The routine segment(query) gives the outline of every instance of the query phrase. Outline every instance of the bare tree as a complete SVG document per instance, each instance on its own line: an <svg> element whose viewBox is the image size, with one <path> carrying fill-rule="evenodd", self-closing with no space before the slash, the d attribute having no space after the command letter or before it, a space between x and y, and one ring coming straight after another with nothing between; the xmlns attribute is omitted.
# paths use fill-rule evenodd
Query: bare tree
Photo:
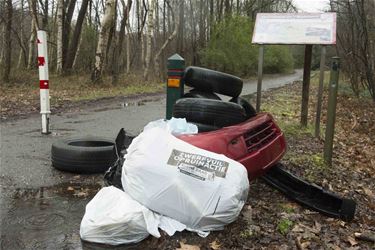
<svg viewBox="0 0 375 250"><path fill-rule="evenodd" d="M106 55L107 46L109 41L110 31L111 28L113 23L113 19L115 14L115 10L116 0L106 0L105 6L105 10L102 22L102 26L99 34L99 38L96 52L94 69L92 73L92 80L93 82L97 82L101 81L101 79L103 71L103 66L106 59L107 53Z"/></svg>
<svg viewBox="0 0 375 250"><path fill-rule="evenodd" d="M149 72L151 57L152 42L153 38L154 21L153 16L155 5L155 0L150 0L149 4L148 15L147 35L146 46L145 65L145 67L143 75L144 80L148 80L149 76Z"/></svg>
<svg viewBox="0 0 375 250"><path fill-rule="evenodd" d="M82 27L87 10L88 5L91 0L83 0L81 6L77 19L74 31L70 45L69 49L67 52L67 58L64 65L66 69L71 69L77 52L78 46L80 39L82 28Z"/></svg>
<svg viewBox="0 0 375 250"><path fill-rule="evenodd" d="M184 1L181 1L181 2L178 7L179 13L179 22L177 38L177 49L176 47L177 53L183 54L184 48L184 20L185 10Z"/></svg>
<svg viewBox="0 0 375 250"><path fill-rule="evenodd" d="M130 30L130 26L129 21L126 27L127 32L126 39L126 73L128 74L130 71L130 35L131 31Z"/></svg>
<svg viewBox="0 0 375 250"><path fill-rule="evenodd" d="M120 64L118 59L121 58L123 43L124 38L125 34L125 28L126 28L132 3L132 0L128 0L127 4L126 5L124 0L121 0L121 1L123 8L122 13L123 11L123 16L121 20L119 33L114 52L113 57L113 73L112 84L116 84L118 80L118 76Z"/></svg>
<svg viewBox="0 0 375 250"><path fill-rule="evenodd" d="M0 35L0 65L2 65L4 60L4 55L5 35L4 37L6 26L5 21L5 14L6 10L5 5L5 1L0 1L0 17L4 17L4 18L0 18L0 26L1 30Z"/></svg>
<svg viewBox="0 0 375 250"><path fill-rule="evenodd" d="M373 1L360 0L354 1L349 0L343 1L331 0L330 2L332 10L337 12L338 18L337 36L338 40L338 52L343 60L342 69L349 78L354 92L358 95L362 86L368 90L374 101L375 101L375 52L374 46L375 40L375 19L373 15L375 11L375 2Z"/></svg>
<svg viewBox="0 0 375 250"><path fill-rule="evenodd" d="M176 18L173 10L170 5L168 1L166 1L171 12L173 23L174 21L174 29L172 33L164 42L163 44L157 52L154 58L154 70L156 74L158 74L159 79L160 77L160 71L161 73L160 64L160 57L162 53L173 39L176 37L179 26L179 18Z"/></svg>
<svg viewBox="0 0 375 250"><path fill-rule="evenodd" d="M5 35L4 53L3 70L2 75L2 79L5 83L9 81L10 72L11 68L11 56L12 46L11 37L12 25L13 7L12 0L6 0L5 6L6 12L5 28L5 32L4 37Z"/></svg>
<svg viewBox="0 0 375 250"><path fill-rule="evenodd" d="M21 49L21 52L20 50L17 66L17 68L21 68L25 66L26 52L23 45L24 35L24 9L24 0L21 0L21 5L20 22L19 40L19 41Z"/></svg>
<svg viewBox="0 0 375 250"><path fill-rule="evenodd" d="M64 0L58 0L57 7L57 57L56 70L58 74L62 74L63 70L63 36L64 16Z"/></svg>
<svg viewBox="0 0 375 250"><path fill-rule="evenodd" d="M30 69L35 65L34 62L34 53L36 45L36 33L39 28L39 25L37 15L37 1L35 0L29 0L29 4L30 12L32 17L31 28L31 33L29 41L29 50L28 57L27 68Z"/></svg>

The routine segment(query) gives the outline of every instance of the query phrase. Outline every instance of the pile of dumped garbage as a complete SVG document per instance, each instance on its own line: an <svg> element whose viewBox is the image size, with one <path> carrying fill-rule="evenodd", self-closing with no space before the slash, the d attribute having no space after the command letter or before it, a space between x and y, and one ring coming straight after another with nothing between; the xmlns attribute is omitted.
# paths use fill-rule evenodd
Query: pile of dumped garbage
<svg viewBox="0 0 375 250"><path fill-rule="evenodd" d="M82 239L87 241L114 245L139 242L151 234L155 237L160 237L159 228L171 236L177 231L187 230L195 232L203 237L208 235L209 231L222 229L228 224L236 220L247 198L249 186L246 168L239 163L225 156L204 150L189 144L175 137L177 134L197 133L198 129L195 125L187 123L185 119L173 119L169 121L161 120L148 124L140 135L134 138L124 157L121 176L121 182L123 190L113 186L105 187L88 203L85 213L81 223L80 234Z"/></svg>
<svg viewBox="0 0 375 250"><path fill-rule="evenodd" d="M207 236L212 230L222 230L224 226L236 220L247 198L250 180L260 177L267 183L302 205L326 215L349 221L354 218L356 205L355 201L341 197L303 180L284 170L279 162L286 150L285 137L269 113L257 113L250 103L240 97L243 83L240 78L223 73L196 67L187 67L182 80L191 88L174 106L172 119L150 122L137 137L128 136L122 128L119 133L114 144L112 140L94 137L65 139L52 144L52 165L59 170L81 173L101 173L106 171L104 178L108 186L101 189L88 204L81 224L80 235L83 240L114 245L139 242L149 236L160 237L160 229L171 236L177 231L189 230L203 237ZM228 102L221 99L217 94L224 95L231 98Z"/></svg>

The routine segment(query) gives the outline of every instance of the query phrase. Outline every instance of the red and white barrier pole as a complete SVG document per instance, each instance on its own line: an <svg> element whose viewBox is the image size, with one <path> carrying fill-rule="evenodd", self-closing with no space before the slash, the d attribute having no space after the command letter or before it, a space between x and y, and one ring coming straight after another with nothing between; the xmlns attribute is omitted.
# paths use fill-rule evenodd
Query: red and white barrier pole
<svg viewBox="0 0 375 250"><path fill-rule="evenodd" d="M39 75L40 83L40 113L42 117L42 129L41 134L50 134L49 123L50 110L49 89L49 83L48 64L47 41L47 36L46 32L42 30L38 30L37 33L38 60Z"/></svg>

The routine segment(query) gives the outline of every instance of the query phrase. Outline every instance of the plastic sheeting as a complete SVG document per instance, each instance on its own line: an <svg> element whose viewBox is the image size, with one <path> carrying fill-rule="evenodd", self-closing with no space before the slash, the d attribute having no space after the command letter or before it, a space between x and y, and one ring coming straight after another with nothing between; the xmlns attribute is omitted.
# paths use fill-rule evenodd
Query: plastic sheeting
<svg viewBox="0 0 375 250"><path fill-rule="evenodd" d="M175 118L173 117L169 120L161 119L154 121L150 122L145 126L143 131L157 127L162 129L174 135L189 134L194 134L198 133L198 128L195 124L189 123L187 122L185 118Z"/></svg>
<svg viewBox="0 0 375 250"><path fill-rule="evenodd" d="M237 218L247 198L249 185L246 168L239 163L224 156L195 147L171 135L165 128L155 127L145 130L133 140L127 151L122 171L122 184L125 191L136 200L148 208L163 215L170 217L184 224L193 231L207 231L223 229L224 225L231 223Z"/></svg>
<svg viewBox="0 0 375 250"><path fill-rule="evenodd" d="M116 187L110 186L101 189L91 201L87 204L85 214L82 220L80 230L80 235L82 239L91 242L115 245L132 243L136 243L146 238L150 234L156 237L160 237L159 227L171 236L177 231L182 231L186 227L177 221L155 213L143 206L133 199L127 194Z"/></svg>

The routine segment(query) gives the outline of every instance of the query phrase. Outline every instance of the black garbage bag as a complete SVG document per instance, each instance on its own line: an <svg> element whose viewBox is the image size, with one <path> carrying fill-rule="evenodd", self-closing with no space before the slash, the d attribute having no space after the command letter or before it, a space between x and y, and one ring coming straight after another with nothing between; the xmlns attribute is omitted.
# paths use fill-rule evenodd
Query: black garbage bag
<svg viewBox="0 0 375 250"><path fill-rule="evenodd" d="M117 159L104 174L104 181L106 186L114 186L122 190L123 190L122 184L121 181L122 167L124 162L125 161L124 156L127 152L126 151L129 146L134 138L136 136L128 135L124 129L123 127L119 132L116 138L114 150L116 151Z"/></svg>

